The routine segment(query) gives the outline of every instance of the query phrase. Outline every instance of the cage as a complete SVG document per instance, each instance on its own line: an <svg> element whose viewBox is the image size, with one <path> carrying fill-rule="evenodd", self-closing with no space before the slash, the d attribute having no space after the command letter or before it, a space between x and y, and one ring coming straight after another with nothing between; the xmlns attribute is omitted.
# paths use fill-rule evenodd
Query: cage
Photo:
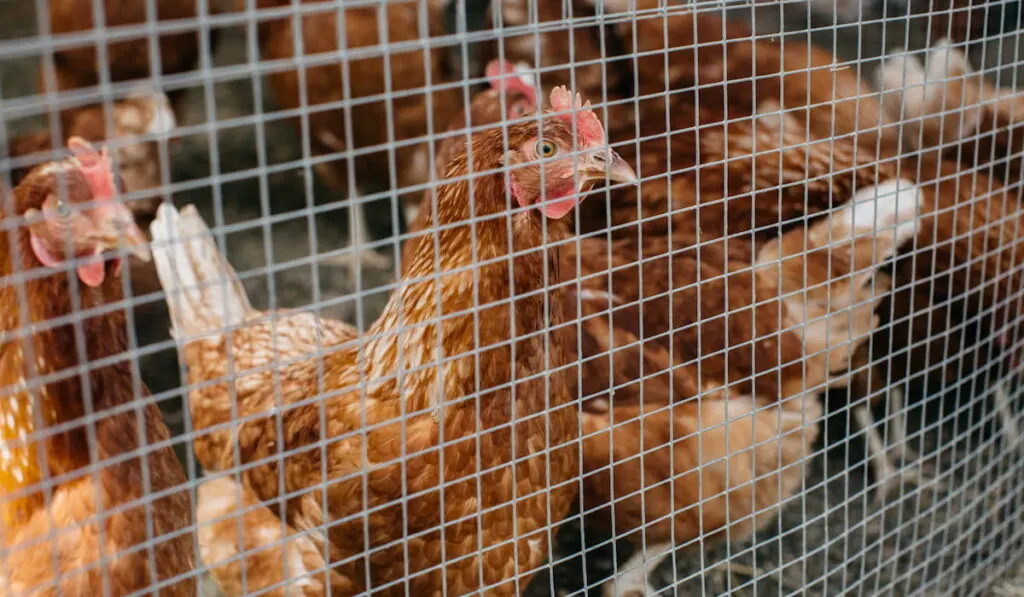
<svg viewBox="0 0 1024 597"><path fill-rule="evenodd" d="M4 0L0 34L0 106L4 183L0 453L0 595L701 595L1024 595L1019 358L1024 255L1021 207L1020 5L1015 1L692 0Z"/></svg>

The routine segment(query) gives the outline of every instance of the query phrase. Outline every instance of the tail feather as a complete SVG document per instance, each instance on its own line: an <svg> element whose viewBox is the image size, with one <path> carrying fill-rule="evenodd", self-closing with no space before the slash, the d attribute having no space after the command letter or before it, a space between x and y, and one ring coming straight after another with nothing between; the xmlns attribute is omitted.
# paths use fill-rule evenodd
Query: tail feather
<svg viewBox="0 0 1024 597"><path fill-rule="evenodd" d="M263 595L279 597L319 597L330 592L334 594L356 594L356 589L348 579L327 568L322 549L310 536L298 533L258 500L249 489L229 478L219 478L204 482L198 489L197 511L198 537L201 559L222 592L229 596L259 593Z"/></svg>
<svg viewBox="0 0 1024 597"><path fill-rule="evenodd" d="M918 215L922 209L923 194L917 186L904 179L895 179L858 191L850 202L813 222L808 229L796 229L765 245L759 252L757 263L761 277L766 281L773 277L775 266L781 261L783 272L780 291L790 293L806 289L809 297L818 296L833 307L850 304L835 292L837 285L860 289L875 276L877 268L893 257L900 246L915 236L918 229ZM820 290L833 289L826 297L813 287L825 285Z"/></svg>
<svg viewBox="0 0 1024 597"><path fill-rule="evenodd" d="M847 240L854 240L855 267L867 263L876 267L891 258L901 245L916 235L918 226L918 217L922 207L923 195L918 187L906 179L895 179L858 191L851 201L841 208L842 217L814 224L809 232L812 239L824 245L830 240L833 244Z"/></svg>
<svg viewBox="0 0 1024 597"><path fill-rule="evenodd" d="M947 38L932 46L923 60L901 49L886 59L876 72L876 84L882 94L883 108L892 119L903 122L905 140L914 148L931 149L962 140L976 131L982 120L982 112L977 106L989 90L981 76L972 69L963 51L953 46Z"/></svg>
<svg viewBox="0 0 1024 597"><path fill-rule="evenodd" d="M923 195L918 187L902 178L860 190L849 203L816 221L807 229L792 230L761 248L757 262L759 287L766 292L777 292L785 307L784 327L800 331L804 338L805 351L810 359L824 359L824 367L815 373L846 371L853 353L875 328L878 320L874 310L889 289L888 278L879 274L878 269L895 255L900 246L917 234Z"/></svg>
<svg viewBox="0 0 1024 597"><path fill-rule="evenodd" d="M161 284L164 289L172 324L172 335L177 338L224 330L241 323L247 314L253 311L244 288L231 265L218 250L205 223L193 205L186 206L180 213L171 205L164 203L158 208L157 215L150 227L153 257Z"/></svg>

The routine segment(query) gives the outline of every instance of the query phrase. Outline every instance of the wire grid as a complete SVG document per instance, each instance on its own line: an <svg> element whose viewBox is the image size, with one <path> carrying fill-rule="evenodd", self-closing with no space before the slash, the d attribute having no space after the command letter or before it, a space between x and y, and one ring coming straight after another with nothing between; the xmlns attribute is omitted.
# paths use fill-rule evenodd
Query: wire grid
<svg viewBox="0 0 1024 597"><path fill-rule="evenodd" d="M636 7L627 2L505 2L481 30L465 31L471 16L456 12L455 30L426 32L433 11L442 9L431 3L413 4L418 32L411 41L386 41L341 50L302 55L305 44L323 41L291 36L290 53L301 58L268 59L259 40L257 18L283 17L296 25L303 16L340 23L358 9L384 6L379 0L308 3L242 11L198 1L194 15L173 21L157 21L159 1L145 1L146 22L48 35L50 7L45 1L12 3L1 43L4 131L11 147L17 133L46 129L55 140L68 134L57 123L58 112L100 102L106 106L138 90L138 81L113 81L114 75L101 68L95 86L40 95L36 86L40 59L43 79L53 88L57 65L49 64L56 51L75 47L96 47L102 64L113 40L143 39L151 70L159 72L166 57L160 47L159 34L218 31L216 42L200 37L197 62L192 71L160 74L146 80L151 89L185 94L177 106L178 126L141 137L158 175L121 195L127 203L155 196L180 207L196 203L257 308L271 310L295 307L368 329L402 283L395 280L396 265L348 269L342 261L355 252L346 246L354 218L342 214L354 201L366 206L372 239L363 237L358 247L396 260L409 236L400 225L400 190L441 198L430 191L439 185L427 176L402 188L403 170L422 156L400 161L402 149L442 139L449 122L437 122L429 112L411 139L398 130L401 116L394 105L422 90L456 90L465 104L485 82L480 72L469 72L488 54L532 64L544 90L559 83L584 92L609 131L609 140L623 155L630 155L642 188L658 184L666 171L636 158L651 142L688 130L662 113L657 120L643 116L715 95L715 85L679 88L667 84L652 94L640 91L657 86L657 80L617 80L617 73L639 69L642 59L662 56L667 71L672 56L655 40L640 37L644 22L669 22L688 11L746 21L752 25L742 39L757 39L759 49L805 43L809 39L835 56L832 71L852 69L871 84L869 73L883 53L894 53L897 46L916 47L919 57L936 41L920 26L946 14L953 19L967 18L967 31L976 14L958 5L947 10L912 14L912 5L815 5L810 13L801 1L752 6L741 2ZM715 474L757 476L756 486L747 481L768 501L738 512L726 512L727 524L713 522L715 492L689 504L680 493L692 484L668 484L671 480L694 479L693 468L672 455L669 476L643 479L645 488L663 491L641 508L641 522L613 515L609 526L594 523L593 480L607 465L585 471L588 444L576 437L569 443L580 446L583 456L570 477L543 481L579 492L562 514L547 512L553 524L542 533L542 562L536 572L518 562L504 579L530 594L622 594L645 562L635 556L646 552L650 561L667 554L670 561L651 568L647 584L678 594L829 594L850 591L866 594L983 594L1003 572L1018 568L1021 557L1019 453L1000 426L993 396L1008 387L1011 409L1016 398L1016 371L1005 357L1022 347L1012 322L1020 309L1019 291L981 305L964 305L956 296L921 298L915 289L914 317L925 317L927 337L907 338L906 321L886 302L877 310L886 322L869 343L870 358L852 368L872 389L860 396L818 384L779 405L762 399L755 409L758 426L781 425L783 408L804 409L794 436L820 436L812 446L788 465L800 479L796 489L773 501L772 491L782 492L768 464L766 471L730 471L739 459L710 458L698 486L715 482ZM174 447L184 467L193 505L205 506L197 491L205 479L239 479L236 473L262 467L282 485L264 504L276 517L303 495L330 510L328 490L343 479L330 477L321 458L312 482L284 488L286 472L277 466L302 450L277 444L261 458L247 461L238 437L233 439L229 467L205 478L193 444L210 431L198 429L188 408L188 364L166 332L170 325L165 306L176 299L161 292L153 271L135 263L124 278L125 302L82 310L78 289L71 285L72 313L50 324L76 324L76 352L87 353L82 321L126 306L131 330L125 350L132 365L133 401L114 407L143 429L142 407L160 405L173 437L99 460L105 448L94 432L110 411L100 413L91 404L96 398L84 395L84 415L28 434L30 443L75 429L88 433L89 464L80 471L101 489L110 481L101 471L136 457L153 458L162 449ZM1001 222L969 222L950 232L951 241L1002 225L1010 237L1017 235L1013 178L994 186L996 154L971 156L959 140L943 143L955 171L939 178L978 206L987 200L1008 216ZM892 438L903 414L909 436L889 447L899 453L902 443L918 451L906 465L918 464L935 480L925 488L890 470L888 479L873 478L863 452L870 439L857 423L870 396L881 400L880 413L895 389L907 399L873 425ZM351 77L360 60L391 57L379 66L392 73L410 56L425 69L432 49L442 50L453 70L412 89L397 77L378 92L357 97ZM984 45L957 40L992 84L1013 90L1020 45L1015 31L985 31ZM338 67L342 89L335 89L334 100L314 106L306 91L299 93L294 107L280 106L270 77L297 69L300 83L317 66ZM325 151L317 114L333 109L349 139L357 127L359 106L384 105L378 143ZM343 438L327 438L326 403L339 395L325 377L330 353L324 332L314 338L313 390L300 399L320 414L308 444L320 451ZM149 574L159 573L156 501L169 492L153 491L152 470L142 466L142 492L136 500L103 512L115 517L141 505L145 511L144 540L127 551L141 553ZM585 236L603 243L608 261L614 256L610 241L631 236L638 243L651 243L664 216L637 212L628 224L616 223ZM699 395L685 404L712 405L721 400L716 383L742 389L751 379L730 378L710 381L701 372L703 361L687 362L670 342L668 356L676 372L696 371ZM970 248L959 267L982 272L965 287L1014 286L1021 271L986 271L985 260L998 249L985 243ZM216 590L199 550L211 537L191 523L177 532L187 536L196 570L161 579L152 589L167 588L183 578L198 578L203 592ZM816 175L804 175L797 188L866 169L880 180L898 160L868 153L869 147L855 150L861 161ZM725 237L734 250L761 245L783 225L789 230L812 220L803 214ZM289 365L283 355L269 359L271 394L277 403L268 432L281 436L287 416L281 412L283 388L290 381L279 372ZM515 395L524 383L537 380L550 392L558 370L550 370L552 344L559 336L544 336L541 359L545 367L507 385ZM680 146L672 144L662 160L673 179L700 181L706 170L677 155ZM658 413L676 412L677 407L657 406L640 423L643 435L663 432L683 451L697 436L669 424L668 430L651 429ZM637 193L622 188L595 193L584 205L611 218L617 201L637 201ZM75 473L45 477L40 486L46 491L44 517L60 515L58 496ZM587 279L545 271L538 292L554 297ZM31 390L62 377L79 377L109 362L81 359L82 367L35 378L32 371L26 384ZM714 237L677 247L670 239L663 252L681 260L691 249L701 261L714 254ZM658 530L672 516L696 510L708 518L695 524L696 534ZM283 557L276 575L308 588L315 571L303 573ZM583 312L584 302L605 302L596 315L606 319L615 306L610 296L576 292L576 312ZM419 594L427 585L405 585L405 576L371 580L392 593ZM467 239L472 272L478 288L484 261L475 231ZM356 157L386 151L386 173L358 170ZM1008 341L998 350L991 346L994 313L1007 316ZM453 407L468 404L479 415L484 387L465 396L444 396ZM119 577L111 566L98 573L105 596L119 593ZM640 283L653 284L644 301L670 296L679 289L641 276ZM701 434L730 433L730 425L743 424L743 412L724 412L732 422L708 425ZM241 591L275 570L241 566ZM853 135L836 134L822 141L834 156L848 149ZM779 439L769 432L750 441L771 460ZM597 351L612 367L628 362L637 343L626 344L624 354ZM692 206L676 209L667 229L696 222ZM400 519L409 520L409 506L418 496L401 480ZM903 253L915 264L935 258L927 247L912 246ZM402 412L399 442L410 439L404 422L422 421L429 413ZM44 161L45 158L12 156L5 161L5 171ZM363 511L349 512L366 540L374 529ZM914 180L933 180L921 163L897 174ZM657 446L645 446L630 462L658 462ZM425 346L426 363L452 363L436 346ZM373 387L363 375L354 398L365 412L370 403L362 394ZM367 423L345 435L362 439L385 428ZM721 274L701 278L697 289L697 318L705 307L700 301L703 285L723 280ZM240 417L233 392L220 393L232 406L228 426L247 419ZM413 545L424 536L400 528L396 545ZM329 520L308 530L314 539L346 520ZM94 24L114 17L102 3L91 6ZM609 404L632 385L608 380ZM474 336L470 355L481 358L491 340ZM9 279L22 291L35 272L15 272ZM50 572L72 579L81 572L62 568L54 555ZM901 146L901 160L919 154L920 141ZM363 500L372 490L369 479L359 466L348 476L368 479L362 485ZM642 381L655 380L664 371L639 365ZM114 112L105 113L106 138L116 137ZM925 370L915 371L910 349L924 352ZM752 534L740 530L753 514L764 515ZM658 49L631 54L631 44L650 41ZM580 340L585 329L573 320L562 325ZM875 281L868 298L874 301L890 288ZM914 280L948 285L938 271ZM432 589L447 594L460 592L446 579ZM582 252L580 236L556 244ZM371 19L383 39L390 24L383 18ZM427 167L434 162L434 143L423 144ZM340 168L339 181L325 181L324 168ZM228 353L228 376L237 376L236 355ZM881 486L895 484L885 501L875 501ZM395 325L409 336L416 328L403 318ZM787 186L771 180L781 206ZM660 339L639 331L640 347ZM486 491L483 472L476 474L476 492ZM687 329L667 314L670 332ZM549 222L538 218L542 238L548 239ZM638 492L625 492L616 501L637 501ZM572 371L575 387L592 380ZM400 548L402 561L413 559L412 547ZM778 324L780 333L800 333L800 328ZM371 557L395 546L375 546L367 551ZM728 118L727 125L750 122L749 116ZM639 305L641 319L661 316ZM704 360L716 357L700 346L693 348ZM726 189L731 200L744 195L744 189ZM376 178L380 188L369 188L360 178ZM665 202L674 202L678 187L670 186ZM828 414L818 416L813 405L821 400ZM685 391L670 377L668 392ZM744 404L742 394L732 394L737 409ZM614 426L628 429L629 421L615 418ZM250 594L264 594L275 586L261 586ZM111 564L115 554L103 554L100 563ZM689 462L705 460L699 447ZM544 495L545 483L526 492ZM904 130L916 119L901 115ZM324 594L347 594L339 585ZM700 143L708 142L709 131L700 130ZM273 335L285 321L274 318ZM28 296L19 294L19 305L28 306ZM398 385L415 371L398 374ZM854 196L834 197L837 206ZM49 117L51 125L40 128L41 117ZM726 127L721 141L736 135ZM403 346L408 359L416 345ZM726 167L730 160L703 164ZM509 202L509 212L526 212Z"/></svg>

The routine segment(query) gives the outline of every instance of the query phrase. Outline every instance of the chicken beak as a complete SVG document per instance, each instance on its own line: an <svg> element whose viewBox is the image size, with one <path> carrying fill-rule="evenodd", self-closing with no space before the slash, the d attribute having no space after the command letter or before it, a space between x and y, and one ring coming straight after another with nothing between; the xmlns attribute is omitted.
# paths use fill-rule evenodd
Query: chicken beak
<svg viewBox="0 0 1024 597"><path fill-rule="evenodd" d="M596 151L588 156L588 162L584 171L586 180L606 180L612 183L635 183L639 180L631 166L613 150L609 149Z"/></svg>
<svg viewBox="0 0 1024 597"><path fill-rule="evenodd" d="M101 237L107 248L116 249L121 245L129 252L145 262L150 261L151 255L146 238L141 230L135 222L133 213L124 205L116 203L102 209Z"/></svg>

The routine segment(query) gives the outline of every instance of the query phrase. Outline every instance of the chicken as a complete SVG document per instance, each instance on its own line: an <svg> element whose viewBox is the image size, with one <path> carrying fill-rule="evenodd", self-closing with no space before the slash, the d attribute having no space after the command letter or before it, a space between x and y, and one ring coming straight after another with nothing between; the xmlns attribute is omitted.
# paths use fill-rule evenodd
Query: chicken
<svg viewBox="0 0 1024 597"><path fill-rule="evenodd" d="M108 252L122 245L144 259L149 256L141 231L134 223L131 212L115 200L113 175L106 149L101 153L75 136L67 142L74 157L32 169L3 204L26 223L5 234L0 262L7 282L0 291L5 339L0 349L0 376L8 391L0 407L0 486L3 535L0 539L0 595L95 595L98 590L115 597L140 594L161 583L160 595L195 596L191 537L192 511L184 473L169 444L169 433L155 404L130 408L139 393L149 394L124 356L129 347L122 308L96 313L95 308L122 303L119 259ZM76 370L89 362L87 373ZM69 255L79 260L71 267Z"/></svg>
<svg viewBox="0 0 1024 597"><path fill-rule="evenodd" d="M493 60L484 67L490 82L490 89L476 95L464 113L455 118L449 127L449 132L460 131L458 135L443 138L436 147L435 177L443 180L446 166L457 154L465 151L467 129L474 136L483 133L478 128L487 125L496 124L504 120L513 121L537 111L536 83L528 78L526 65L514 65L498 60ZM422 231L427 220L434 211L433 201L434 193L429 189L424 194L422 203L409 227L409 238L404 244L402 250L402 275L406 273L421 239L433 239L432 233L416 234ZM505 115L502 114L502 92L505 98Z"/></svg>
<svg viewBox="0 0 1024 597"><path fill-rule="evenodd" d="M715 186L731 195L727 201L700 205L699 221L703 231L721 235L721 220L730 234L751 229L761 238L770 237L781 225L826 208L830 202L841 201L870 180L884 180L898 176L910 176L923 192L921 223L913 248L902 252L894 270L892 304L899 308L879 310L885 318L873 346L895 349L893 366L887 374L925 371L948 372L948 350L928 349L933 340L950 336L946 326L961 327L961 317L917 317L915 309L952 308L966 318L985 312L1019 294L1021 281L1017 275L1024 253L1017 245L1015 232L1022 223L1010 191L982 173L963 171L957 163L943 160L934 152L900 157L889 142L878 142L877 151L869 153L859 136L818 136L806 122L787 109L780 119L771 101L762 102L753 121L739 120L701 134L699 141L701 195L712 197ZM645 206L657 206L656 198L666 196L665 183L640 187ZM913 323L909 336L888 335L889 315L897 328L903 320ZM689 142L682 134L682 141L671 140L673 160L683 154ZM1006 323L1006 312L998 312L985 319L998 329ZM675 177L671 197L686 196L679 187L694 183ZM914 364L908 369L898 364L905 350ZM893 486L883 482L882 491ZM648 161L641 160L641 173Z"/></svg>
<svg viewBox="0 0 1024 597"><path fill-rule="evenodd" d="M621 147L628 160L630 145L637 147L638 172L645 178L637 196L621 192L612 196L609 222L589 217L602 206L586 205L579 215L585 231L608 227L613 239L662 233L679 213L690 212L702 240L750 231L762 243L813 215L845 201L861 187L908 175L923 190L922 224L913 249L905 251L895 271L893 304L910 308L912 294L923 294L939 305L963 294L964 314L979 313L1016 295L1020 283L1014 269L1024 257L1024 248L1017 249L1013 231L1019 227L1012 197L989 177L963 171L932 154L902 157L899 116L886 113L851 69L835 68L828 54L788 40L782 46L767 39L752 40L747 25L725 22L713 14L695 14L679 7L661 8L652 0L641 0L638 7L665 12L617 25L632 50L640 52L635 68L639 94L659 96L638 102L640 136L647 141ZM944 331L927 327L913 339L901 338L893 347L916 346ZM930 366L945 357L945 352L932 352ZM1005 323L1004 314L988 318L998 327ZM665 101L664 89L677 90Z"/></svg>
<svg viewBox="0 0 1024 597"><path fill-rule="evenodd" d="M932 480L922 472L919 464L908 464L918 456L908 443L904 413L904 394L903 385L892 385L887 374L888 369L883 362L871 363L871 342L860 345L852 357L847 387L851 415L854 423L864 430L868 465L875 481L874 500L877 507L882 507L887 498L907 483L924 486ZM872 410L879 404L884 404L887 409L885 428L888 438L880 431ZM891 285L890 277L880 274L875 286L888 289ZM902 469L895 467L891 447L895 449L896 457L903 465ZM877 309L884 313L890 297L885 297ZM874 337L877 342L880 334L877 330Z"/></svg>
<svg viewBox="0 0 1024 597"><path fill-rule="evenodd" d="M305 0L305 6L323 4L325 12L309 12L303 17L302 46L305 61L331 56L329 61L293 70L276 71L268 77L274 101L284 110L311 109L295 120L301 132L308 117L310 148L314 157L332 157L315 165L316 174L333 190L348 193L352 204L350 245L356 247L369 240L365 206L355 193L398 188L407 224L412 222L422 194L401 190L430 180L431 165L427 135L446 125L463 106L463 89L452 84L453 70L446 62L446 49L438 47L428 53L418 47L402 51L394 46L443 33L443 0L431 0L427 7L428 20L426 30L420 30L420 8L417 2L390 2L385 5L342 8L322 0ZM294 60L293 19L289 16L261 21L259 31L261 52L263 60ZM340 256L340 261L355 267L355 259L373 269L389 269L392 260L372 249ZM365 58L347 58L340 66L335 55L339 50L339 32L345 51L360 49L369 52ZM338 153L359 151L350 170ZM284 0L260 0L259 8L290 4ZM343 23L344 31L337 31L338 23ZM385 43L392 46L384 56ZM396 143L392 153L387 144ZM246 3L238 0L239 11Z"/></svg>
<svg viewBox="0 0 1024 597"><path fill-rule="evenodd" d="M575 207L580 192L597 180L635 181L632 169L608 148L601 123L576 95L574 123L572 93L556 87L540 138L535 120L473 137L470 148L479 174L469 198L467 154L459 154L446 168L436 211L425 224L439 230L437 259L433 244L420 243L409 269L379 318L362 338L348 326L294 315L261 313L250 308L239 283L207 238L186 238L204 227L198 217L163 206L152 227L154 255L167 296L175 336L194 387L189 398L199 460L209 473L237 468L236 457L247 466L237 481L246 491L236 492L225 482L205 487L197 513L202 528L240 515L244 503L262 502L263 508L243 513L244 539L233 523L200 533L204 560L221 587L230 592L240 587L239 567L223 557L244 556L249 590L298 574L311 575L300 590L315 596L326 586L337 596L365 590L418 595L463 594L487 587L486 595L518 594L546 556L550 528L566 514L576 490L578 417L565 372L569 363L557 273L559 239L568 239L566 216ZM281 350L250 350L249 336L275 332ZM300 532L310 541L270 546L265 542ZM508 215L505 166L512 168L506 180L518 209ZM287 496L276 513L264 504ZM281 549L295 555L282 571ZM301 343L319 349L316 355L295 348ZM330 578L317 568L330 562Z"/></svg>
<svg viewBox="0 0 1024 597"><path fill-rule="evenodd" d="M1024 156L1024 135L1020 129L1024 121L1024 99L1019 92L995 88L986 81L983 75L972 68L966 55L946 38L937 43L927 52L923 61L913 54L898 50L888 57L876 72L876 84L883 94L884 107L894 118L902 120L905 142L909 149L939 152L945 159L958 160L966 167L975 167L1007 185L1019 180L1024 172L1020 162Z"/></svg>
<svg viewBox="0 0 1024 597"><path fill-rule="evenodd" d="M102 80L100 68L106 72L110 82L117 83L185 73L196 69L199 63L201 45L200 36L205 33L196 25L193 29L153 36L158 40L154 48L159 52L155 60L151 62L150 33L143 31L115 42L104 42L102 34L98 39L55 51L53 57L55 92L98 86ZM148 0L101 0L102 24L108 31L151 23L188 19L197 24L197 3L187 1L155 0L155 14L148 15ZM51 33L55 35L89 32L101 26L94 19L94 6L92 2L81 2L77 0L48 0L42 5L46 8ZM175 89L166 91L173 105L179 106L187 89ZM39 83L41 93L50 88L47 63L44 63ZM76 110L72 109L62 112L63 128L67 130ZM209 50L211 54L217 43L218 31L214 28L210 31ZM102 60L97 48L102 45L105 50L105 61ZM150 67L154 62L159 65L159 72L152 71Z"/></svg>
<svg viewBox="0 0 1024 597"><path fill-rule="evenodd" d="M639 222L645 229L666 225L670 212L693 207L684 202L694 195L702 200L697 214L703 234L713 236L755 230L762 239L778 235L781 227L844 202L833 200L836 187L852 190L885 179L873 168L879 154L894 155L898 147L898 132L853 69L838 66L832 54L807 44L787 39L784 44L754 36L748 24L727 21L714 12L695 12L680 6L661 7L656 0L638 0L637 9L643 11L641 18L616 20L613 30L627 56L637 84L637 100L625 103L636 126L610 127L610 139L626 160L634 160L644 181L638 196L630 190L613 194L610 207L591 202L579 213L583 233L609 229L614 239L636 235ZM781 135L771 127L778 117L763 127L754 118L784 109L789 118L800 123L800 130L784 136L808 140L805 128L809 125L817 142L813 152L829 155L835 139L856 139L854 148L840 142L842 154L836 159L851 167L839 169L828 162L814 177L806 175L803 164L778 163L780 154L796 157L808 148L791 144L762 146L760 137ZM604 10L617 10L618 3L607 3ZM739 160L730 144L735 145L744 159Z"/></svg>
<svg viewBox="0 0 1024 597"><path fill-rule="evenodd" d="M859 192L848 206L757 247L741 238L695 244L681 224L671 239L643 239L643 247L621 241L602 251L599 240L589 239L579 260L585 267L580 283L585 296L582 350L585 406L583 422L584 503L594 522L613 524L616 535L645 542L657 560L669 553L673 539L679 545L711 535L740 540L772 517L779 506L798 489L816 436L820 407L813 392L845 382L853 351L872 333L878 320L873 312L882 295L875 281L876 269L892 257L901 244L914 236L921 191L898 179ZM656 594L645 584L640 552L635 560L621 569L625 575L605 585L605 595ZM643 366L636 367L637 350L642 351Z"/></svg>

